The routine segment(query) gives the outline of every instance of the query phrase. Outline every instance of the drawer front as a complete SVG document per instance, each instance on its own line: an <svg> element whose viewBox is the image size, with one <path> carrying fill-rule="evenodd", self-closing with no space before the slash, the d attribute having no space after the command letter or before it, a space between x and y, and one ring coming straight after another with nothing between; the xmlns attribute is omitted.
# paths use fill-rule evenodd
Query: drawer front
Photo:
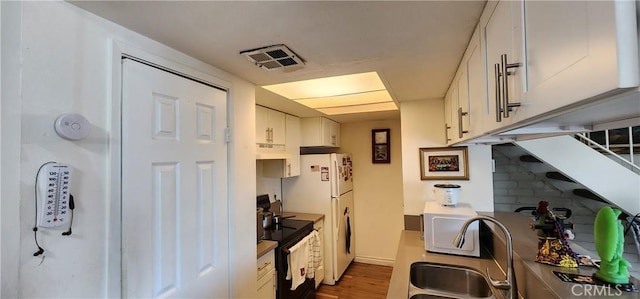
<svg viewBox="0 0 640 299"><path fill-rule="evenodd" d="M273 250L268 253L264 255L257 260L257 279L261 278L270 271L270 270L275 269L275 254Z"/></svg>

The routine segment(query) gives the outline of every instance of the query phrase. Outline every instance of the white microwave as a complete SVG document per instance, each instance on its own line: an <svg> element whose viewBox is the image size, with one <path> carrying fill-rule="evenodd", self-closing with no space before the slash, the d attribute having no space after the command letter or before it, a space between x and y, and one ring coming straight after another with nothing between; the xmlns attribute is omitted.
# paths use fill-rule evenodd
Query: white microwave
<svg viewBox="0 0 640 299"><path fill-rule="evenodd" d="M479 232L479 220L470 224L465 235L465 242L462 248L457 248L453 243L456 236L462 227L463 223L470 218L477 215L470 205L465 203L459 203L455 206L444 206L435 201L427 201L424 210L424 234L425 250L431 252L480 257Z"/></svg>

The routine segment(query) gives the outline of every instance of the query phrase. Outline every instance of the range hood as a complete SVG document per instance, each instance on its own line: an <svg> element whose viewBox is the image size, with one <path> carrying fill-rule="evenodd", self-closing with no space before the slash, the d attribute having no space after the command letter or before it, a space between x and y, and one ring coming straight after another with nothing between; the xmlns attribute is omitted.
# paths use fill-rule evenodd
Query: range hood
<svg viewBox="0 0 640 299"><path fill-rule="evenodd" d="M290 159L292 156L288 152L281 150L259 148L256 149L256 160L265 160L284 159Z"/></svg>

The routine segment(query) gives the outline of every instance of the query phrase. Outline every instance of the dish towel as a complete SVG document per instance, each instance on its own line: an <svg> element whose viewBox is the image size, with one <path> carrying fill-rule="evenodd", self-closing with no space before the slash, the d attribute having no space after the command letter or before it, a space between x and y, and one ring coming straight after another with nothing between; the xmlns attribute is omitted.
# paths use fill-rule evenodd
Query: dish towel
<svg viewBox="0 0 640 299"><path fill-rule="evenodd" d="M322 246L319 235L318 231L314 230L313 232L306 237L309 238L309 261L306 278L315 278L315 271L320 265L322 261Z"/></svg>
<svg viewBox="0 0 640 299"><path fill-rule="evenodd" d="M292 281L291 290L295 290L298 286L305 282L306 276L308 271L309 257L309 240L308 235L289 249L288 262L288 267L286 279Z"/></svg>
<svg viewBox="0 0 640 299"><path fill-rule="evenodd" d="M348 206L345 210L344 214L346 217L346 250L350 255L351 235L351 231L349 214L350 214Z"/></svg>

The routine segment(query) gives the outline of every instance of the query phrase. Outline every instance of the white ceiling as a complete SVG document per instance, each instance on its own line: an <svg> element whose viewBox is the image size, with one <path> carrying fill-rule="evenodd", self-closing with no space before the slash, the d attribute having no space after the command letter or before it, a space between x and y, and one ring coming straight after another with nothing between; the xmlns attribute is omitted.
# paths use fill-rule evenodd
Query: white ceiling
<svg viewBox="0 0 640 299"><path fill-rule="evenodd" d="M207 1L203 2L161 1L74 1L73 4L251 82L257 86L348 74L377 71L396 102L424 99L442 98L447 90L486 1ZM285 44L305 60L306 66L300 70L289 72L278 70L268 71L255 66L238 52L274 44ZM257 103L304 117L319 114L314 110L292 102L258 87L256 98ZM360 115L331 116L331 118L341 122L394 118L400 117L398 111Z"/></svg>

